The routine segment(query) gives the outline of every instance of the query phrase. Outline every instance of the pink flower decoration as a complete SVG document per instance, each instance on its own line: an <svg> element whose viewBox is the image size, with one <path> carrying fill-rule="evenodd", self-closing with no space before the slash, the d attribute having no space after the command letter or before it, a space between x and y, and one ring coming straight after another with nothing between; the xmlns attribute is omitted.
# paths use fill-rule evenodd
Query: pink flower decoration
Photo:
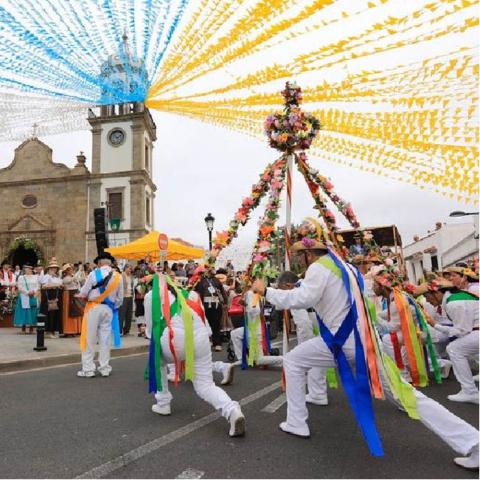
<svg viewBox="0 0 480 480"><path fill-rule="evenodd" d="M259 254L258 254L254 256L253 259L254 262L260 262L264 260L264 256L263 256Z"/></svg>
<svg viewBox="0 0 480 480"><path fill-rule="evenodd" d="M310 248L314 246L315 245L315 241L312 239L308 237L304 237L302 240L302 244L307 248Z"/></svg>

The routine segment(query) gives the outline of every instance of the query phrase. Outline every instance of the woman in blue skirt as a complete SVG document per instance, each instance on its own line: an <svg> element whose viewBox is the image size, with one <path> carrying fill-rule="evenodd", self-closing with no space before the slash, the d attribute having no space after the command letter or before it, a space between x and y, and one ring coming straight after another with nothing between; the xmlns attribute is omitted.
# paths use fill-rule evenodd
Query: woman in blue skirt
<svg viewBox="0 0 480 480"><path fill-rule="evenodd" d="M25 334L26 332L26 326L29 326L29 334L33 333L33 326L35 326L37 322L38 306L38 297L40 289L39 279L38 276L33 274L33 267L27 263L23 267L24 273L17 278L17 287L19 294L17 299L14 317L14 326L22 328L21 332Z"/></svg>

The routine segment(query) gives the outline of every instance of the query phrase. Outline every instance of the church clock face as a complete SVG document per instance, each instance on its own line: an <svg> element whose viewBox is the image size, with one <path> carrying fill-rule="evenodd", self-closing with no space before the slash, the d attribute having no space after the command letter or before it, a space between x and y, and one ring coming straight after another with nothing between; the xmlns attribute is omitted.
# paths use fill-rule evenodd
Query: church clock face
<svg viewBox="0 0 480 480"><path fill-rule="evenodd" d="M116 128L111 130L108 134L108 140L111 145L117 147L123 144L125 140L126 135L124 131L120 128Z"/></svg>

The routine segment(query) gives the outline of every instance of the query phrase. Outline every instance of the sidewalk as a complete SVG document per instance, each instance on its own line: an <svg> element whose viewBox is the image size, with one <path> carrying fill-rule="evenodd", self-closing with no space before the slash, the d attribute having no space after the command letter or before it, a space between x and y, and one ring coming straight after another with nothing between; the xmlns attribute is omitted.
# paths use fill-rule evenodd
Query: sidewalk
<svg viewBox="0 0 480 480"><path fill-rule="evenodd" d="M64 364L79 363L81 359L79 341L79 337L73 337L52 339L46 338L44 343L48 350L38 352L32 349L36 346L36 332L31 335L18 334L20 328L0 328L0 374L4 373ZM147 352L149 344L145 338L139 337L136 334L122 337L122 346L118 349L112 348L111 353L112 357L122 356Z"/></svg>

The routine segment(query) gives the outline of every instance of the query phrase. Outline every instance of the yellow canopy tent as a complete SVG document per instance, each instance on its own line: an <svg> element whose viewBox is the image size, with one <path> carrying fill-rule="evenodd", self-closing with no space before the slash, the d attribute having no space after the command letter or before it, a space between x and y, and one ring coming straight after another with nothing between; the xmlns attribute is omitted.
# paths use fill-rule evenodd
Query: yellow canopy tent
<svg viewBox="0 0 480 480"><path fill-rule="evenodd" d="M115 257L131 260L140 260L146 258L150 261L158 261L160 257L160 253L158 243L158 238L161 232L153 231L143 237L122 246L108 248L105 250ZM177 260L196 259L203 258L205 254L204 249L189 246L177 241L169 239L166 260Z"/></svg>

